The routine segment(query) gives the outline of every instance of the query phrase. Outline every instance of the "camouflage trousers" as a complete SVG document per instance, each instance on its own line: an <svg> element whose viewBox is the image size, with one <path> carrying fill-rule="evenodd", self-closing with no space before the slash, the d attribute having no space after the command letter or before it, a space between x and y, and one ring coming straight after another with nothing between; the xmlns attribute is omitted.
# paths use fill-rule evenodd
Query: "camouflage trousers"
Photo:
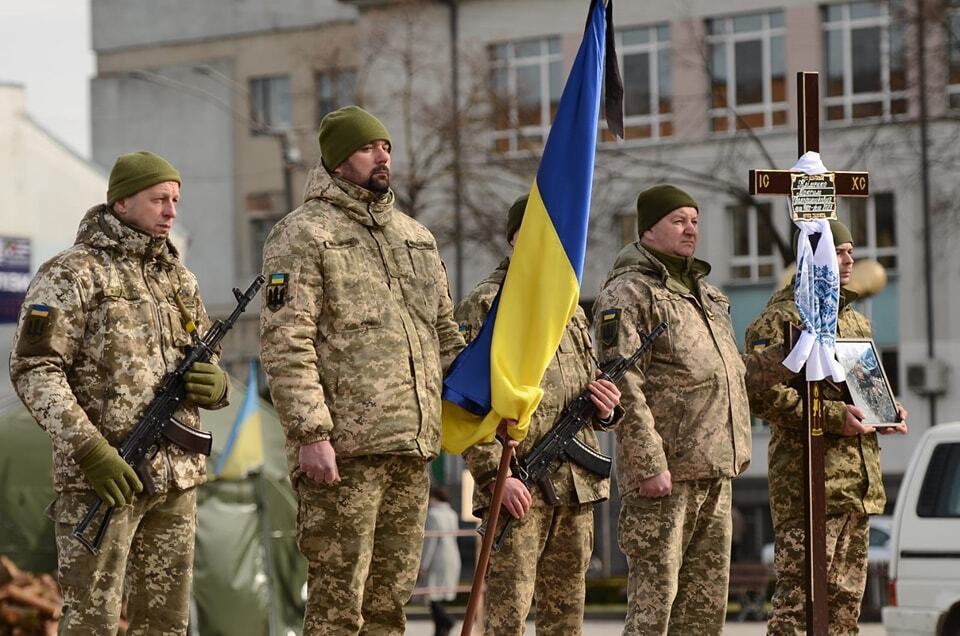
<svg viewBox="0 0 960 636"><path fill-rule="evenodd" d="M487 577L484 609L486 618L485 633L489 636L522 636L532 601L536 602L536 632L538 636L577 636L581 634L585 600L585 575L592 554L594 521L593 504L563 506L536 506L512 526L499 552L492 555Z"/></svg>
<svg viewBox="0 0 960 636"><path fill-rule="evenodd" d="M722 633L727 603L731 538L731 481L727 478L674 482L671 495L659 498L646 498L631 492L622 499L618 531L619 544L628 561L628 610L623 635L648 635L663 634L711 636Z"/></svg>
<svg viewBox="0 0 960 636"><path fill-rule="evenodd" d="M59 624L59 635L116 635L119 623L122 601L125 597L129 623L128 636L182 635L187 632L196 527L196 488L137 497L133 504L116 508L98 555L92 555L72 535L73 528L96 497L91 493L62 493L51 507L51 515L55 522L58 559L58 577L64 596L63 614Z"/></svg>
<svg viewBox="0 0 960 636"><path fill-rule="evenodd" d="M421 458L406 456L370 456L337 460L341 481L336 484L321 484L304 477L298 481L298 546L308 561L308 595L304 626L304 636L351 635L403 635L405 628L404 606L409 599L417 578L428 501L429 479L425 462Z"/></svg>
<svg viewBox="0 0 960 636"><path fill-rule="evenodd" d="M827 595L829 610L830 635L858 634L860 607L867 580L868 539L869 535L868 516L864 513L851 513L826 516ZM772 613L768 623L768 635L781 635L806 634L804 571L804 544L805 532L802 520L795 520L775 527L775 548L774 563L777 576Z"/></svg>

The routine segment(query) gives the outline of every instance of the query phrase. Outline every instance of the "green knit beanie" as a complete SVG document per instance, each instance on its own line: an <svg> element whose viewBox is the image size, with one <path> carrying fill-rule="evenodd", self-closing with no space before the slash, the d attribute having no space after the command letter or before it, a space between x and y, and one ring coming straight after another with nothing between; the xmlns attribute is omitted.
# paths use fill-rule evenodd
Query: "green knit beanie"
<svg viewBox="0 0 960 636"><path fill-rule="evenodd" d="M528 195L524 195L515 200L509 209L506 228L506 237L509 244L513 236L520 228L524 215L525 210L529 197Z"/></svg>
<svg viewBox="0 0 960 636"><path fill-rule="evenodd" d="M838 220L830 220L829 224L834 240L834 245L838 246L844 243L854 243L852 235L848 227Z"/></svg>
<svg viewBox="0 0 960 636"><path fill-rule="evenodd" d="M666 184L661 184L650 188L640 193L637 200L638 222L638 235L640 236L673 210L683 207L691 207L699 210L697 203L689 194L674 186Z"/></svg>
<svg viewBox="0 0 960 636"><path fill-rule="evenodd" d="M117 200L131 196L158 183L174 181L181 185L181 176L171 163L158 155L147 151L140 151L119 156L110 173L107 195L107 202L111 207Z"/></svg>
<svg viewBox="0 0 960 636"><path fill-rule="evenodd" d="M358 149L366 144L378 140L390 141L389 133L384 125L374 116L358 106L347 106L326 114L321 122L319 130L319 141L323 165L332 172Z"/></svg>

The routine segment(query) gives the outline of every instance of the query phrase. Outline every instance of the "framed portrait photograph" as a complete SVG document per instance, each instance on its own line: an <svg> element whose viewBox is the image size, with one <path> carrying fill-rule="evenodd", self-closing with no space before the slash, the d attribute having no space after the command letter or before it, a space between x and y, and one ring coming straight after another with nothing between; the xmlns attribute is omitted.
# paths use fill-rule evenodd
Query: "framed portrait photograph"
<svg viewBox="0 0 960 636"><path fill-rule="evenodd" d="M873 426L896 426L899 422L899 416L895 398L875 345L871 339L837 339L836 344L837 359L846 371L846 387L853 404L861 409L865 414L864 423Z"/></svg>

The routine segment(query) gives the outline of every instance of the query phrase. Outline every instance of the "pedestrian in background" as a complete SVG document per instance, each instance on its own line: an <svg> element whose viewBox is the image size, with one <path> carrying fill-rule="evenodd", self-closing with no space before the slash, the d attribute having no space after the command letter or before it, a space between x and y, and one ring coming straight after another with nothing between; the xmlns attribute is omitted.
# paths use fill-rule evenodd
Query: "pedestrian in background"
<svg viewBox="0 0 960 636"><path fill-rule="evenodd" d="M455 599L460 581L461 562L456 533L459 529L459 517L450 504L447 488L435 485L431 490L425 525L425 538L421 555L420 570L421 582L428 588L427 597L435 627L435 636L447 636L454 625L454 621L446 610L444 603Z"/></svg>

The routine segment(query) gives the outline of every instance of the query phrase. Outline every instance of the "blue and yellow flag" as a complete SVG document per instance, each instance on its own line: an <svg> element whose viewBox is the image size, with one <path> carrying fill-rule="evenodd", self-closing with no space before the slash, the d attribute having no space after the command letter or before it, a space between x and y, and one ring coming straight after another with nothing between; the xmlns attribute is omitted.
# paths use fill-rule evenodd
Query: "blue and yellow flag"
<svg viewBox="0 0 960 636"><path fill-rule="evenodd" d="M531 191L504 284L475 340L457 357L444 383L442 445L447 452L460 453L473 444L491 439L501 419L517 419L518 425L510 429L511 436L519 440L526 436L530 420L542 397L540 383L578 303L588 224L604 63L605 41L608 32L608 9L601 0L594 0L582 43L567 80Z"/></svg>
<svg viewBox="0 0 960 636"><path fill-rule="evenodd" d="M232 427L226 443L219 457L214 470L216 478L230 480L243 479L251 472L261 467L264 461L263 442L260 415L256 360L251 360L249 369L248 385L243 404Z"/></svg>

